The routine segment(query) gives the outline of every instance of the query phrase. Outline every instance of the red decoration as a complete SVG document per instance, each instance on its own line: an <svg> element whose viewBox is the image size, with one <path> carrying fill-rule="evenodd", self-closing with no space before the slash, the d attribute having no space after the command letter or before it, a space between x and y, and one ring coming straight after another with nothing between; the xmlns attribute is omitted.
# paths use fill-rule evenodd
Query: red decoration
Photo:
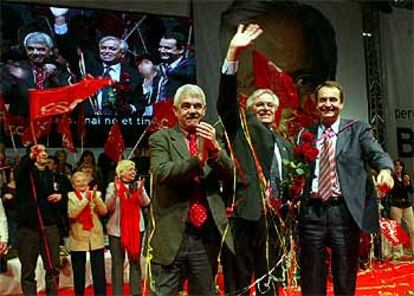
<svg viewBox="0 0 414 296"><path fill-rule="evenodd" d="M177 123L177 119L174 113L173 108L173 101L169 100L165 101L163 101L153 104L153 118L150 125L149 124L148 129L150 132L154 132L160 129L165 128L169 128L173 126Z"/></svg>
<svg viewBox="0 0 414 296"><path fill-rule="evenodd" d="M122 159L122 155L125 147L124 142L121 131L120 126L118 122L116 122L112 126L105 144L104 147L104 153L116 163Z"/></svg>
<svg viewBox="0 0 414 296"><path fill-rule="evenodd" d="M379 220L381 232L384 236L394 247L400 244L404 244L408 242L409 241L409 237L404 231L400 224L395 221L396 220L391 220L383 218L380 218L380 222Z"/></svg>
<svg viewBox="0 0 414 296"><path fill-rule="evenodd" d="M22 136L21 137L21 141L23 146L27 146L33 143L35 143L35 140L48 135L51 131L52 118L45 118L47 119L38 120L31 122L31 124L27 126ZM31 125L33 125L33 130L32 132L32 128Z"/></svg>
<svg viewBox="0 0 414 296"><path fill-rule="evenodd" d="M76 105L89 97L105 86L110 85L113 83L111 79L104 79L88 78L81 82L67 86L48 89L46 90L29 90L30 110L30 117L32 121L36 119L69 112L73 110L76 106Z"/></svg>
<svg viewBox="0 0 414 296"><path fill-rule="evenodd" d="M57 131L58 133L62 134L62 146L67 148L72 153L77 151L76 147L74 145L72 137L72 133L70 127L70 123L67 114L65 114L60 118L59 125Z"/></svg>

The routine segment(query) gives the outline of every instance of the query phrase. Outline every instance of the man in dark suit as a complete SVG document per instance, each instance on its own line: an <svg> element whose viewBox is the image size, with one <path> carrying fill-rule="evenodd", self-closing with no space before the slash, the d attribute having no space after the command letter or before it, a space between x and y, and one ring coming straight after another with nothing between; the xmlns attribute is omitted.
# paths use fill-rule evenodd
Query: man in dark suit
<svg viewBox="0 0 414 296"><path fill-rule="evenodd" d="M217 260L222 238L229 249L233 250L233 245L231 233L228 229L228 223L220 190L220 181L230 179L232 175L232 164L231 160L219 143L213 126L202 121L206 111L206 102L204 92L196 85L187 84L178 89L174 98L174 111L179 123L172 128L159 130L149 138L149 145L151 157L151 171L154 177L154 194L152 201L154 225L150 225L149 234L152 259L152 272L155 284L153 295L175 295L181 290L184 279L189 278L189 295L215 295L214 282L214 275L217 270Z"/></svg>
<svg viewBox="0 0 414 296"><path fill-rule="evenodd" d="M6 69L1 72L1 86L5 102L9 104L9 112L14 115L19 115L27 118L29 115L29 89L45 89L69 84L70 76L66 69L51 59L53 42L50 36L42 32L32 32L25 37L24 44L27 56L27 60L19 61L10 61Z"/></svg>
<svg viewBox="0 0 414 296"><path fill-rule="evenodd" d="M107 87L103 89L92 99L87 101L85 113L87 115L92 113L106 115L119 115L142 114L145 108L145 102L140 102L139 98L141 97L142 91L140 87L142 78L136 70L123 63L122 60L128 49L128 44L123 40L113 36L105 36L99 40L99 53L100 61L98 62L93 60L85 61L86 72L96 77L99 76L109 77L117 83L112 87Z"/></svg>
<svg viewBox="0 0 414 296"><path fill-rule="evenodd" d="M312 164L310 177L307 179L301 203L299 226L301 285L303 295L326 295L326 289L328 268L326 261L328 256L327 249L330 249L331 268L333 277L335 295L355 295L360 230L370 232L378 230L378 213L375 197L366 192L368 175L366 162L379 172L376 181L379 188L392 188L393 180L391 175L393 167L392 160L375 139L371 128L367 123L357 120L352 121L340 118L340 114L344 106L344 97L342 87L336 82L328 81L321 84L315 91L317 108L320 114L320 124L310 129L316 140L316 145L320 152L317 160Z"/></svg>
<svg viewBox="0 0 414 296"><path fill-rule="evenodd" d="M192 84L196 82L196 68L194 60L185 56L186 40L183 34L178 32L171 32L163 35L160 41L158 50L160 55L161 63L158 68L158 71L160 75L160 80L158 83L158 94L157 101L161 101L169 99L172 99L177 89L184 84Z"/></svg>
<svg viewBox="0 0 414 296"><path fill-rule="evenodd" d="M83 103L85 115L120 115L122 116L134 114L141 115L145 109L145 102L141 100L142 92L141 88L143 77L139 74L137 70L122 62L128 50L128 45L126 41L114 36L105 36L100 39L98 46L99 58L89 52L85 52L84 63L84 69L76 64L71 66L77 74L83 76L87 74L97 77L100 76L109 77L117 83L112 87L106 87L88 100ZM78 40L80 36L73 36L74 33L69 31L69 27L66 21L66 17L67 9L50 8L55 17L55 23L54 27L57 43L65 59L74 63L74 61L80 61L77 50L78 44L72 44Z"/></svg>
<svg viewBox="0 0 414 296"><path fill-rule="evenodd" d="M241 120L237 90L237 71L239 56L263 31L256 25L250 25L245 29L241 24L229 45L226 58L222 70L223 74L221 78L220 95L217 104L217 109L225 128L236 158L241 168L237 177L235 206L231 221L236 253L234 257L230 255L223 256L226 293L238 292L248 296L253 273L256 280L261 279L256 286L256 295L274 295L277 291L277 283L272 281L270 273L275 275L276 265L280 258L279 240L275 228L279 227L278 218L268 211L268 202L272 199L281 199L283 194L279 184L285 175L282 166L282 159L291 159L291 145L272 129L279 100L271 90L265 89L256 90L247 100L246 122ZM256 155L259 163L255 161Z"/></svg>

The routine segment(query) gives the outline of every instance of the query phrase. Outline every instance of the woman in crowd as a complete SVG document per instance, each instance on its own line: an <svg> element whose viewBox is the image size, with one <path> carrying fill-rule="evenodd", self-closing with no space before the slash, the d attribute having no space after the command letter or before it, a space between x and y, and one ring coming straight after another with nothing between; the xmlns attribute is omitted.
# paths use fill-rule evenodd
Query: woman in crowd
<svg viewBox="0 0 414 296"><path fill-rule="evenodd" d="M112 278L112 287L113 295L123 295L123 285L124 281L123 276L123 269L125 254L127 252L129 260L130 270L129 275L130 295L141 295L141 270L140 266L141 248L141 244L145 227L141 207L149 204L150 200L144 188L144 179L135 180L136 176L136 170L135 163L130 160L122 160L117 164L116 171L117 177L108 186L105 200L110 216L107 226L107 232L109 236L109 242L112 259L112 268L111 272Z"/></svg>
<svg viewBox="0 0 414 296"><path fill-rule="evenodd" d="M104 241L103 228L99 218L107 213L107 208L101 197L101 193L95 187L93 191L89 190L87 178L86 174L82 172L76 172L72 177L72 184L74 191L68 193L69 202L68 205L68 215L71 220L69 234L69 248L71 252L71 257L73 273L75 295L84 295L85 283L85 275L86 253L90 251L90 258L94 291L94 295L106 295L105 265L104 260Z"/></svg>
<svg viewBox="0 0 414 296"><path fill-rule="evenodd" d="M92 151L88 150L84 150L84 151L81 156L77 164L77 170L79 170L79 168L82 164L87 163L87 164L91 164L94 166L96 166L96 162L95 157Z"/></svg>
<svg viewBox="0 0 414 296"><path fill-rule="evenodd" d="M394 175L394 187L390 193L391 201L391 218L401 224L402 219L404 219L407 225L410 235L410 246L412 254L410 255L414 256L414 217L412 203L410 199L410 193L413 193L413 188L411 180L409 176L406 172L404 163L399 159L394 161L395 172ZM394 252L394 258L403 257L403 249L402 245L399 245Z"/></svg>

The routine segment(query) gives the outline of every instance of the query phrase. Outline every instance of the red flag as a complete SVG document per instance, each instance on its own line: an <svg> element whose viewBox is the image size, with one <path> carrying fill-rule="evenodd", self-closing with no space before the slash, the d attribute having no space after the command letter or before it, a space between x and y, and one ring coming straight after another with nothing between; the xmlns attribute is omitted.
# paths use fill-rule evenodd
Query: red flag
<svg viewBox="0 0 414 296"><path fill-rule="evenodd" d="M84 138L86 137L85 118L84 105L80 106L77 120L76 124L77 134L80 139Z"/></svg>
<svg viewBox="0 0 414 296"><path fill-rule="evenodd" d="M72 111L76 106L76 105L89 97L105 86L110 85L113 83L111 79L107 78L103 79L99 78L89 78L81 82L67 86L48 89L44 90L34 89L29 90L30 110L30 117L32 121L36 119L64 113Z"/></svg>
<svg viewBox="0 0 414 296"><path fill-rule="evenodd" d="M26 129L21 137L21 141L23 146L27 146L35 142L35 138L37 139L45 136L49 134L51 130L52 118L48 118L46 119L33 121L31 124L33 125L33 133L30 123L26 128ZM34 131L34 136L33 134Z"/></svg>
<svg viewBox="0 0 414 296"><path fill-rule="evenodd" d="M381 232L384 236L394 247L400 244L404 244L408 242L409 241L409 237L405 232L399 223L398 223L394 220L387 219L383 218L380 218L380 224Z"/></svg>
<svg viewBox="0 0 414 296"><path fill-rule="evenodd" d="M67 148L72 153L77 151L77 150L73 143L72 134L70 128L70 123L67 114L64 114L60 119L59 124L57 130L58 133L62 134L62 146Z"/></svg>
<svg viewBox="0 0 414 296"><path fill-rule="evenodd" d="M120 126L118 122L116 122L112 126L105 144L104 147L104 153L116 163L122 159L122 155L125 147L121 131Z"/></svg>
<svg viewBox="0 0 414 296"><path fill-rule="evenodd" d="M294 83L289 75L283 71L270 61L263 55L257 51L253 51L253 67L256 87L270 89L279 97L280 105L275 116L275 122L278 127L280 121L282 109L287 108L297 109L299 106L299 101Z"/></svg>
<svg viewBox="0 0 414 296"><path fill-rule="evenodd" d="M173 108L173 101L171 100L166 100L168 101L163 101L156 103L153 104L153 118L148 128L149 132L154 132L162 128L169 128L173 126L177 123L177 119L174 113Z"/></svg>

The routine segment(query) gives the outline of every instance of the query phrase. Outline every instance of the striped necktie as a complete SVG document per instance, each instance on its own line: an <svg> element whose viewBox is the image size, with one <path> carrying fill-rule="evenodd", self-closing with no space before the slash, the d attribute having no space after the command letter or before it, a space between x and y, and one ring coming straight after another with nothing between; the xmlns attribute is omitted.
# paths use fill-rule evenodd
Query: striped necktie
<svg viewBox="0 0 414 296"><path fill-rule="evenodd" d="M325 129L324 134L325 140L322 147L321 152L319 163L318 193L322 201L327 201L333 194L333 189L336 183L336 169L335 156L332 137L334 136L333 130L329 127Z"/></svg>

